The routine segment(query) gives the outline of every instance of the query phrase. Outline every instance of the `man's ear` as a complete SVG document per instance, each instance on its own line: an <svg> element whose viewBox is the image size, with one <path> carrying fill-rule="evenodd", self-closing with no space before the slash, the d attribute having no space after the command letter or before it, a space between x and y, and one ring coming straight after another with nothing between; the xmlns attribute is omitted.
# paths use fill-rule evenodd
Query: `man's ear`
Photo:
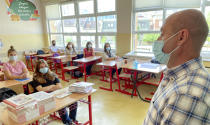
<svg viewBox="0 0 210 125"><path fill-rule="evenodd" d="M184 44L188 39L189 35L189 31L187 29L183 29L179 31L178 36L178 43L177 41L178 46L180 46Z"/></svg>

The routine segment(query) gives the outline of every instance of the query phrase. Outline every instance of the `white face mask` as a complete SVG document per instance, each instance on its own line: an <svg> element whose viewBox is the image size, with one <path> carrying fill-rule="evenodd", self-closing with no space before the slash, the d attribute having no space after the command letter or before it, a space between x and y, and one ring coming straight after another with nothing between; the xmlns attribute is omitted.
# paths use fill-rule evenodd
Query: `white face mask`
<svg viewBox="0 0 210 125"><path fill-rule="evenodd" d="M9 60L12 61L16 61L17 60L17 56L9 56Z"/></svg>
<svg viewBox="0 0 210 125"><path fill-rule="evenodd" d="M153 53L155 57L156 60L162 64L168 64L169 58L170 60L170 55L177 50L180 46L178 46L173 50L169 53L168 54L163 52L164 45L166 44L168 40L169 40L178 34L179 32L176 33L168 38L167 41L166 39L164 43L164 40L159 40L154 42L153 47Z"/></svg>
<svg viewBox="0 0 210 125"><path fill-rule="evenodd" d="M92 45L90 44L89 43L88 48L92 48Z"/></svg>

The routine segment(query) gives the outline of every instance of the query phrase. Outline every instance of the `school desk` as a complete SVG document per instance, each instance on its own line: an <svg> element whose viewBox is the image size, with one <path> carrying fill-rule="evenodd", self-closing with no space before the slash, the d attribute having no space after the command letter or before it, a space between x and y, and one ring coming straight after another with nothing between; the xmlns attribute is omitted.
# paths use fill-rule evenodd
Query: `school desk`
<svg viewBox="0 0 210 125"><path fill-rule="evenodd" d="M89 114L89 118L87 122L83 123L83 125L88 125L86 124L92 125L92 104L91 95L96 92L96 90L95 88L92 92L85 94L73 93L66 97L59 99L55 97L56 104L56 108L50 110L31 120L23 123L18 123L13 120L8 116L8 112L6 108L2 109L0 107L0 113L1 115L0 120L3 124L8 125L27 125L32 123L36 123L36 125L39 125L38 120L43 118L53 113L78 101L84 102L84 103L88 104ZM88 97L88 100L86 101L81 99Z"/></svg>
<svg viewBox="0 0 210 125"><path fill-rule="evenodd" d="M121 91L120 83L119 78L118 69L120 68L123 61L124 60L115 60L111 61L106 61L98 63L96 64L99 66L101 66L102 72L102 77L101 81L106 81L107 83L107 80L105 80L105 74L104 74L106 70L107 69L108 69L110 81L109 80L110 86L110 88L99 87L101 88L99 89L103 89L109 91L113 91L112 87L112 83L116 81L118 82L118 89L115 90L117 91ZM115 69L116 71L117 80L113 81L112 80L112 70Z"/></svg>
<svg viewBox="0 0 210 125"><path fill-rule="evenodd" d="M72 64L72 58L76 57L76 55L61 55L63 56L49 57L49 59L51 59L54 63L54 67L56 71L56 74L60 74L57 72L57 66L56 65L60 63L61 70L62 80L65 80L64 70L64 66L63 63L70 62L71 62L71 66Z"/></svg>
<svg viewBox="0 0 210 125"><path fill-rule="evenodd" d="M101 62L102 61L102 57L100 56L90 56L92 57L83 58L74 60L72 61L77 62L83 65L84 71L84 77L85 75L84 80L86 82L88 75L87 77L86 70L86 66L91 63L94 64L92 63L99 61L97 62Z"/></svg>
<svg viewBox="0 0 210 125"><path fill-rule="evenodd" d="M130 95L133 97L134 93L136 96L136 92L141 100L148 102L152 99L148 98L143 99L139 92L137 88L139 86L143 84L147 84L151 85L158 86L160 81L161 81L163 77L163 73L161 72L166 69L166 65L161 64L156 67L151 67L151 69L148 65L148 67L142 65L145 63L145 62L137 61L138 60L135 60L131 61L126 61L128 62L120 67L126 69L131 70L131 81L133 82L132 89L132 93L126 92L128 91L123 90L122 93ZM160 78L159 82L153 81L153 78L151 81L151 74L159 74L162 73ZM147 73L145 74L139 78L138 79L138 75L139 73ZM150 63L148 62L146 62L146 63Z"/></svg>
<svg viewBox="0 0 210 125"><path fill-rule="evenodd" d="M54 55L52 54L41 54L39 55L35 55L36 57L41 58L45 60L47 60L48 57L52 57Z"/></svg>
<svg viewBox="0 0 210 125"><path fill-rule="evenodd" d="M27 87L27 83L31 81L32 81L32 76L30 75L28 80L21 81L19 80L8 80L0 81L0 88L7 87L8 88L15 89L15 86L22 86L22 88ZM24 92L23 90L22 92Z"/></svg>

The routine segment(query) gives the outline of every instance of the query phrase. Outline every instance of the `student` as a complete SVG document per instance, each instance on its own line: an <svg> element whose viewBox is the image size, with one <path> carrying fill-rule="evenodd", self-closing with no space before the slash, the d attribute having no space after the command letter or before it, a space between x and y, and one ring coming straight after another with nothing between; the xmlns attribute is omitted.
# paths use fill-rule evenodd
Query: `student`
<svg viewBox="0 0 210 125"><path fill-rule="evenodd" d="M68 42L67 46L66 44L65 53L67 55L77 55L77 52L76 52L74 44L72 42ZM70 66L70 62L71 61L67 62L67 66ZM76 63L75 64L76 66Z"/></svg>
<svg viewBox="0 0 210 125"><path fill-rule="evenodd" d="M111 47L109 43L105 43L104 47L104 51L105 55L104 53L104 59L108 61L119 59L120 58L116 56L116 55L111 52ZM112 71L112 78L113 76L116 71L117 70L113 68ZM118 68L118 73L119 75L122 69L121 67L119 70ZM109 78L108 79L109 81Z"/></svg>
<svg viewBox="0 0 210 125"><path fill-rule="evenodd" d="M52 40L52 45L50 47L50 53L59 53L59 49L56 45L56 41L54 40Z"/></svg>
<svg viewBox="0 0 210 125"><path fill-rule="evenodd" d="M76 56L77 53L75 49L75 47L73 43L72 42L68 42L67 46L66 44L65 54L67 55L71 55L75 54Z"/></svg>
<svg viewBox="0 0 210 125"><path fill-rule="evenodd" d="M13 46L12 45L8 51L8 54L9 60L6 64L5 62L3 66L3 71L5 75L5 80L23 79L27 78L29 77L29 73L25 65L22 61L19 61L17 60L18 56L17 58L17 53Z"/></svg>
<svg viewBox="0 0 210 125"><path fill-rule="evenodd" d="M94 51L92 47L92 43L90 41L86 43L86 48L84 48L84 52L83 52L85 59L87 57L94 56L95 56L95 55ZM87 66L86 69L87 75L90 75L92 66L94 65L92 64L91 64Z"/></svg>
<svg viewBox="0 0 210 125"><path fill-rule="evenodd" d="M52 92L54 91L62 88L62 86L58 78L55 73L51 72L46 61L42 59L40 59L37 63L35 71L33 75L33 81L31 83L32 87L33 87L35 92L39 91ZM63 123L67 125L72 125L72 122L77 122L76 119L77 107L77 103L74 103L69 106L70 114L68 115L66 108L62 109L58 111ZM74 107L75 108L71 109L70 108Z"/></svg>
<svg viewBox="0 0 210 125"><path fill-rule="evenodd" d="M96 56L95 55L94 51L92 47L92 44L89 40L86 44L86 48L84 48L84 53L83 51L84 57Z"/></svg>

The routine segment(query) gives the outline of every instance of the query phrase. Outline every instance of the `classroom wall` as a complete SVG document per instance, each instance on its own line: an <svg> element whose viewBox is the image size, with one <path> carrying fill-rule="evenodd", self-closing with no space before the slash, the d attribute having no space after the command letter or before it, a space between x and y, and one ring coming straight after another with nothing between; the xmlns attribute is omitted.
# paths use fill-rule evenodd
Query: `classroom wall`
<svg viewBox="0 0 210 125"><path fill-rule="evenodd" d="M22 58L23 53L25 50L40 49L46 46L47 46L45 41L44 38L43 29L43 25L42 21L43 21L42 9L40 6L41 4L39 0L35 0L39 13L41 17L36 21L11 21L11 20L7 13L7 5L5 1L6 0L1 0L0 5L0 39L1 39L3 43L3 47L4 48L0 49L0 56L1 60L6 61L7 59L7 52L11 44L12 45L13 45L18 52L19 58Z"/></svg>
<svg viewBox="0 0 210 125"><path fill-rule="evenodd" d="M123 56L125 54L131 51L132 40L131 36L132 36L131 32L132 30L131 28L132 24L131 20L132 16L132 0L117 0L117 39L116 37L117 52L116 50L117 55Z"/></svg>

